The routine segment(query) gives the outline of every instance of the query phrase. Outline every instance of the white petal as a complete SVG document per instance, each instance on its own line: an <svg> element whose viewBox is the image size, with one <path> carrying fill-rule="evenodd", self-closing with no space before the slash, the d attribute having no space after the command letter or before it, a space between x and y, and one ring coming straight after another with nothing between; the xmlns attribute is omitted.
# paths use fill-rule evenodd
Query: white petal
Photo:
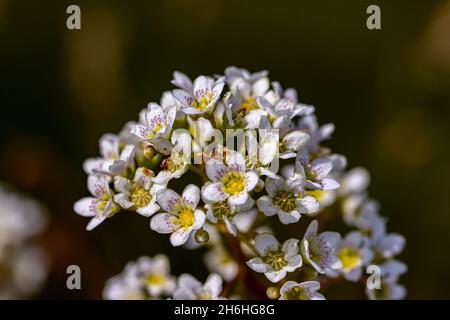
<svg viewBox="0 0 450 320"><path fill-rule="evenodd" d="M292 272L294 271L302 265L302 260L301 256L297 254L297 255L286 257L287 262L288 264L284 269L288 272Z"/></svg>
<svg viewBox="0 0 450 320"><path fill-rule="evenodd" d="M309 225L305 233L304 237L307 238L311 236L316 235L318 230L318 224L317 220L313 220Z"/></svg>
<svg viewBox="0 0 450 320"><path fill-rule="evenodd" d="M205 170L208 177L211 181L216 182L221 181L223 176L227 173L229 172L229 168L219 161L215 159L210 159L212 160L209 160L205 167Z"/></svg>
<svg viewBox="0 0 450 320"><path fill-rule="evenodd" d="M282 247L282 251L284 252L286 256L290 256L297 255L299 251L299 240L294 238L291 238L283 243Z"/></svg>
<svg viewBox="0 0 450 320"><path fill-rule="evenodd" d="M90 231L92 230L104 221L107 218L104 216L95 216L95 217L91 219L86 228L86 230Z"/></svg>
<svg viewBox="0 0 450 320"><path fill-rule="evenodd" d="M294 210L288 213L281 210L279 210L278 213L279 220L284 224L289 224L298 222L300 218L300 214L298 211Z"/></svg>
<svg viewBox="0 0 450 320"><path fill-rule="evenodd" d="M268 194L272 197L274 197L276 194L277 190L282 189L284 189L285 185L284 179L280 178L273 179L268 177L265 182L265 187Z"/></svg>
<svg viewBox="0 0 450 320"><path fill-rule="evenodd" d="M186 186L182 194L182 196L184 204L186 204L190 205L192 209L196 208L199 202L200 198L200 191L199 187L193 184L189 184L191 185Z"/></svg>
<svg viewBox="0 0 450 320"><path fill-rule="evenodd" d="M228 218L225 218L224 220L227 230L231 235L236 236L237 232L237 229L235 225L231 222L230 221Z"/></svg>
<svg viewBox="0 0 450 320"><path fill-rule="evenodd" d="M212 91L215 97L219 97L222 91L225 84L225 82L221 81L220 81L215 84L214 85L212 89Z"/></svg>
<svg viewBox="0 0 450 320"><path fill-rule="evenodd" d="M176 203L177 205L180 201L181 197L174 191L169 189L162 189L164 190L160 190L156 193L156 197L157 201L161 208L167 212L172 213L177 213L178 211L176 208Z"/></svg>
<svg viewBox="0 0 450 320"><path fill-rule="evenodd" d="M270 270L270 266L264 263L261 258L257 257L255 258L253 258L246 262L247 265L252 269L257 272L262 273L266 272Z"/></svg>
<svg viewBox="0 0 450 320"><path fill-rule="evenodd" d="M316 175L316 180L320 180L326 176L332 169L333 165L331 160L330 159L326 157L322 157L317 159L312 162L311 163L311 169Z"/></svg>
<svg viewBox="0 0 450 320"><path fill-rule="evenodd" d="M264 273L268 280L274 283L276 283L283 279L286 275L286 271L285 270L282 270L278 271L271 271Z"/></svg>
<svg viewBox="0 0 450 320"><path fill-rule="evenodd" d="M261 256L265 256L269 251L275 251L279 249L280 245L276 238L271 234L267 233L263 233L256 236L255 241L255 247L258 252Z"/></svg>
<svg viewBox="0 0 450 320"><path fill-rule="evenodd" d="M134 161L134 156L136 147L134 145L128 144L123 149L120 155L119 159L123 161L128 165Z"/></svg>
<svg viewBox="0 0 450 320"><path fill-rule="evenodd" d="M90 197L86 197L77 201L74 205L74 211L78 214L82 216L88 217L92 217L98 214L98 212L96 208L97 200L96 198Z"/></svg>
<svg viewBox="0 0 450 320"><path fill-rule="evenodd" d="M178 279L178 286L184 288L185 288L191 291L195 291L200 288L202 287L202 286L201 282L196 279L196 278L189 274L182 274Z"/></svg>
<svg viewBox="0 0 450 320"><path fill-rule="evenodd" d="M123 177L119 176L115 176L114 179L114 188L115 188L117 192L128 194L131 189L131 181Z"/></svg>
<svg viewBox="0 0 450 320"><path fill-rule="evenodd" d="M105 161L105 159L101 158L90 158L86 160L85 160L83 164L83 169L85 172L85 173L89 175L94 174L94 171L92 170L100 170L103 168L103 164Z"/></svg>
<svg viewBox="0 0 450 320"><path fill-rule="evenodd" d="M160 138L152 140L151 144L154 146L157 151L165 155L170 155L173 148L173 144L168 140L163 138Z"/></svg>
<svg viewBox="0 0 450 320"><path fill-rule="evenodd" d="M160 208L156 203L155 199L152 199L152 200L150 203L143 207L137 209L136 212L141 215L146 217L150 217L151 216L159 210Z"/></svg>
<svg viewBox="0 0 450 320"><path fill-rule="evenodd" d="M254 189L254 188L257 184L259 179L257 174L253 171L249 171L245 173L245 179L246 181L245 190L248 192Z"/></svg>
<svg viewBox="0 0 450 320"><path fill-rule="evenodd" d="M205 283L204 288L206 290L211 294L212 298L217 298L220 294L222 290L222 279L218 274L214 273L210 274L212 275L209 275Z"/></svg>
<svg viewBox="0 0 450 320"><path fill-rule="evenodd" d="M170 214L166 213L160 213L158 214L157 214L151 219L150 228L155 231L162 234L166 234L174 232L178 227L177 226L174 222L176 218L176 217Z"/></svg>
<svg viewBox="0 0 450 320"><path fill-rule="evenodd" d="M170 243L174 246L179 246L183 245L187 241L192 230L191 228L180 228L171 234L170 239Z"/></svg>
<svg viewBox="0 0 450 320"><path fill-rule="evenodd" d="M340 187L340 185L336 180L329 178L325 178L321 180L322 189L325 190L334 190Z"/></svg>
<svg viewBox="0 0 450 320"><path fill-rule="evenodd" d="M98 198L106 192L108 188L108 183L105 176L90 175L89 177L88 175L88 189L91 193L94 196Z"/></svg>
<svg viewBox="0 0 450 320"><path fill-rule="evenodd" d="M134 204L133 202L129 201L129 197L128 195L123 193L119 193L114 196L114 201L119 204L122 208L127 209L131 208Z"/></svg>
<svg viewBox="0 0 450 320"><path fill-rule="evenodd" d="M177 89L176 89L172 91L173 96L184 106L189 107L191 107L194 100L194 99L190 94L183 90Z"/></svg>
<svg viewBox="0 0 450 320"><path fill-rule="evenodd" d="M228 198L228 203L231 205L237 206L241 206L247 203L249 197L247 192L245 191L242 192L238 194L234 195L233 195Z"/></svg>
<svg viewBox="0 0 450 320"><path fill-rule="evenodd" d="M320 238L324 240L326 242L332 247L335 248L340 241L341 239L341 235L337 232L325 231L320 234Z"/></svg>
<svg viewBox="0 0 450 320"><path fill-rule="evenodd" d="M200 229L204 225L206 218L206 217L205 213L201 210L196 209L194 213L194 221L192 227L195 230Z"/></svg>
<svg viewBox="0 0 450 320"><path fill-rule="evenodd" d="M357 282L361 277L362 273L362 268L360 267L356 267L358 268L353 268L353 269L346 273L344 273L344 278L349 281L353 282Z"/></svg>
<svg viewBox="0 0 450 320"><path fill-rule="evenodd" d="M228 196L223 190L220 182L213 182L215 183L210 183L202 187L202 196L206 203L207 202L217 202L225 200Z"/></svg>
<svg viewBox="0 0 450 320"><path fill-rule="evenodd" d="M167 111L166 118L166 124L170 129L173 125L174 121L176 117L177 112L177 108L178 107L174 106Z"/></svg>
<svg viewBox="0 0 450 320"><path fill-rule="evenodd" d="M261 78L254 83L252 87L253 95L256 96L263 96L268 90L270 86L269 79L266 77L262 77L264 78Z"/></svg>
<svg viewBox="0 0 450 320"><path fill-rule="evenodd" d="M204 76L198 76L194 81L194 89L193 91L195 99L198 100L202 97L209 91L211 91L211 81L207 78Z"/></svg>
<svg viewBox="0 0 450 320"><path fill-rule="evenodd" d="M299 284L293 281L286 281L280 289L280 296L282 297L283 295L294 287L299 286Z"/></svg>
<svg viewBox="0 0 450 320"><path fill-rule="evenodd" d="M100 139L99 144L100 150L100 154L106 159L110 159L117 158L119 154L118 155L119 147L119 138L117 135L113 134L104 134Z"/></svg>
<svg viewBox="0 0 450 320"><path fill-rule="evenodd" d="M153 133L148 127L144 125L137 124L132 126L131 127L130 132L136 136L144 140L146 140L152 137Z"/></svg>
<svg viewBox="0 0 450 320"><path fill-rule="evenodd" d="M305 146L309 139L309 135L306 133L300 130L294 130L296 131L292 131L286 135L283 139L283 143L286 149L293 151L298 151L301 147Z"/></svg>
<svg viewBox="0 0 450 320"><path fill-rule="evenodd" d="M319 202L315 197L311 196L306 196L302 198L297 200L296 199L296 203L300 212L301 213L310 214L318 212L320 208L320 206Z"/></svg>
<svg viewBox="0 0 450 320"><path fill-rule="evenodd" d="M192 82L189 77L187 77L184 73L177 71L176 70L173 74L173 80L170 82L174 85L188 92L192 92L193 90L193 86Z"/></svg>
<svg viewBox="0 0 450 320"><path fill-rule="evenodd" d="M157 176L153 177L152 180L155 184L163 185L168 183L170 180L174 178L174 174L171 172L167 170L163 170L158 173Z"/></svg>
<svg viewBox="0 0 450 320"><path fill-rule="evenodd" d="M257 201L257 205L259 210L263 212L264 215L268 216L272 216L278 213L278 208L277 208L273 205L272 200L269 196L261 196Z"/></svg>

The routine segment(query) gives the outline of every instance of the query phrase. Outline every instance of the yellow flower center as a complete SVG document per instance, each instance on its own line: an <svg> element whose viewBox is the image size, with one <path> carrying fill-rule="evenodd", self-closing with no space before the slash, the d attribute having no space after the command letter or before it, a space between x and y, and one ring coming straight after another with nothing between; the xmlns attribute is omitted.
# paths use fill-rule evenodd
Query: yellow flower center
<svg viewBox="0 0 450 320"><path fill-rule="evenodd" d="M222 185L224 190L227 194L234 195L239 193L243 191L245 187L245 178L243 174L239 172L235 171L232 171L223 176L222 181Z"/></svg>
<svg viewBox="0 0 450 320"><path fill-rule="evenodd" d="M344 269L351 269L358 265L361 261L360 254L359 256L359 252L356 248L345 247L340 249L337 253L337 255L341 261Z"/></svg>
<svg viewBox="0 0 450 320"><path fill-rule="evenodd" d="M198 300L211 300L212 298L210 294L206 292L204 292L198 295Z"/></svg>
<svg viewBox="0 0 450 320"><path fill-rule="evenodd" d="M269 251L266 256L262 257L263 262L270 265L276 271L278 271L282 269L287 265L287 262L284 257L284 252L280 251Z"/></svg>
<svg viewBox="0 0 450 320"><path fill-rule="evenodd" d="M135 184L134 184L131 191L131 197L130 195L131 202L133 202L136 207L140 208L144 207L149 204L152 199L152 197L149 192L149 191Z"/></svg>
<svg viewBox="0 0 450 320"><path fill-rule="evenodd" d="M161 123L159 123L154 127L153 132L156 133L163 127L163 124Z"/></svg>
<svg viewBox="0 0 450 320"><path fill-rule="evenodd" d="M97 200L97 206L96 204L97 209L99 212L103 212L106 207L106 206L108 202L107 200L99 200L101 199Z"/></svg>
<svg viewBox="0 0 450 320"><path fill-rule="evenodd" d="M286 212L289 212L293 210L297 207L295 202L296 198L293 192L288 190L278 189L273 199L273 204L277 206Z"/></svg>
<svg viewBox="0 0 450 320"><path fill-rule="evenodd" d="M242 118L246 115L252 110L258 109L258 106L254 97L251 96L247 98L241 103L240 107L235 116L234 119L236 121Z"/></svg>
<svg viewBox="0 0 450 320"><path fill-rule="evenodd" d="M183 206L179 212L177 221L180 226L184 228L187 228L193 225L194 221L194 210L189 206Z"/></svg>
<svg viewBox="0 0 450 320"><path fill-rule="evenodd" d="M308 192L310 195L314 197L318 200L324 199L323 198L325 194L325 191L321 190L313 190Z"/></svg>
<svg viewBox="0 0 450 320"><path fill-rule="evenodd" d="M155 273L150 273L150 274L146 276L145 280L147 284L152 285L159 285L165 282L166 280L165 276L161 274Z"/></svg>
<svg viewBox="0 0 450 320"><path fill-rule="evenodd" d="M298 286L296 286L284 293L283 297L287 300L309 300L309 296L307 291L305 288Z"/></svg>
<svg viewBox="0 0 450 320"><path fill-rule="evenodd" d="M223 202L219 202L212 204L212 208L213 214L218 220L222 221L226 218L230 219L236 215L236 211L234 210L229 206L227 201L221 201Z"/></svg>
<svg viewBox="0 0 450 320"><path fill-rule="evenodd" d="M191 104L192 106L193 107L197 109L204 110L210 103L214 98L215 97L213 92L210 91L205 94L206 95L201 96L198 100L193 100Z"/></svg>

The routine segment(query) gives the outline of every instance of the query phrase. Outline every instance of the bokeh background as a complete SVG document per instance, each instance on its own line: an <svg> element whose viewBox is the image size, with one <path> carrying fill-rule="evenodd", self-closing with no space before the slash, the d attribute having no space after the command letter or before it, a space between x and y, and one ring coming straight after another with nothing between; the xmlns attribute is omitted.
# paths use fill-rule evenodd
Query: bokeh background
<svg viewBox="0 0 450 320"><path fill-rule="evenodd" d="M47 205L51 222L41 241L51 257L52 269L45 288L35 297L44 299L100 298L105 280L122 270L125 263L142 255L166 251L171 257L174 274L187 271L200 276L205 274L201 262L201 252L188 252L181 248L171 248L166 237L150 231L147 219L137 215L119 214L91 233L84 230L87 219L77 216L72 210L73 202L87 194L82 163L85 158L98 155L98 139L104 132L118 132L126 121L137 119L137 113L150 101L159 101L162 91L173 88L170 83L173 70L180 70L193 77L202 74L222 73L226 66L235 65L255 71L268 69L272 79L298 89L301 102L315 104L320 123L334 122L337 129L328 146L348 157L350 166L364 166L372 173L371 195L380 201L383 215L389 218L389 229L404 234L408 244L401 257L409 266L409 272L401 278L411 299L450 298L450 188L449 150L450 116L450 1L307 1L175 0L153 1L25 1L0 0L0 180L9 182ZM69 32L66 27L66 7L71 4L80 5L82 14L82 30ZM71 264L80 265L82 272L82 290L69 291L66 287L66 267ZM371 31L366 28L366 7L371 4L380 5L382 15L382 30Z"/></svg>

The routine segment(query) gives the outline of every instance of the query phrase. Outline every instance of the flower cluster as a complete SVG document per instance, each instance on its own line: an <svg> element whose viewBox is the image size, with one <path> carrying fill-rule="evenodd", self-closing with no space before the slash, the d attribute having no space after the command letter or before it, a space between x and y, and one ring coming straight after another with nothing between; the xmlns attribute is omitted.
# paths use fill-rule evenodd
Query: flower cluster
<svg viewBox="0 0 450 320"><path fill-rule="evenodd" d="M32 240L44 230L46 223L46 219L43 212L43 208L39 204L33 200L16 192L5 185L0 184L0 294L0 299L15 299L26 298L37 292L41 287L47 275L48 269L47 258L45 252Z"/></svg>
<svg viewBox="0 0 450 320"><path fill-rule="evenodd" d="M403 298L406 290L396 282L407 266L393 258L402 251L406 240L400 235L386 233L386 220L378 214L378 205L367 196L368 174L364 169L357 168L346 172L346 158L321 144L334 132L334 124L318 125L314 107L300 102L294 88L285 89L277 82L270 82L267 71L254 73L235 67L228 67L223 76L200 76L193 80L183 73L175 72L172 82L176 89L164 93L159 104L152 102L139 114L139 121L127 123L118 134L107 134L100 138L100 157L88 159L84 164L90 196L75 202L74 209L78 214L91 218L86 229L91 230L124 209L149 218L150 228L160 234L168 234L172 245L194 249L202 246L209 248L205 256L205 263L212 273L203 284L189 274L181 275L177 281L169 273L167 257L142 258L126 267L122 274L109 280L105 290L105 298L140 298L209 299L236 297L244 298L261 297L262 288L270 299L325 299L318 290L336 280L359 281L366 285L368 298ZM347 235L331 231L320 231L328 220L341 217L346 227ZM379 279L369 286L367 268L373 265L378 267ZM298 231L287 239L273 230L291 224L289 229ZM246 287L234 285L239 281L247 283ZM227 282L227 289L222 292L222 281Z"/></svg>

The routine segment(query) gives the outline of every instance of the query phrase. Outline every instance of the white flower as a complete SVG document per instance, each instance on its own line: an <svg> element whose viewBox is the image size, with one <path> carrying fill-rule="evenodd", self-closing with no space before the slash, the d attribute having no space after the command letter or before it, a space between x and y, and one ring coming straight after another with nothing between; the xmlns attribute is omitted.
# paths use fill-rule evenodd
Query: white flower
<svg viewBox="0 0 450 320"><path fill-rule="evenodd" d="M111 217L121 209L114 201L114 192L109 188L108 178L104 176L90 175L88 178L88 188L90 192L94 197L86 197L79 200L74 204L74 211L82 216L88 217L92 217L86 228L88 230L92 230L107 218Z"/></svg>
<svg viewBox="0 0 450 320"><path fill-rule="evenodd" d="M183 85L185 90L178 89L173 90L172 93L177 100L182 104L182 111L186 114L200 114L205 113L214 107L219 98L225 83L220 79L216 81L210 78L203 76L199 76L194 82L191 90L186 91L189 87Z"/></svg>
<svg viewBox="0 0 450 320"><path fill-rule="evenodd" d="M121 275L118 275L107 280L105 287L102 294L105 300L145 300L146 298L145 294L142 289L140 281L137 278L125 277Z"/></svg>
<svg viewBox="0 0 450 320"><path fill-rule="evenodd" d="M302 266L302 259L299 253L298 242L300 241L296 239L290 239L286 241L281 245L272 234L264 233L256 236L254 245L257 252L258 256L247 261L247 265L252 269L257 272L263 273L270 281L275 283L278 282L286 276L287 272L292 272Z"/></svg>
<svg viewBox="0 0 450 320"><path fill-rule="evenodd" d="M383 234L374 239L372 243L375 253L380 257L387 259L391 258L397 255L402 252L406 242L405 236L395 233L390 233L388 234Z"/></svg>
<svg viewBox="0 0 450 320"><path fill-rule="evenodd" d="M321 294L316 291L320 289L320 283L317 281L308 281L300 283L297 283L293 281L288 281L283 284L280 290L280 296L279 300L325 300L325 297Z"/></svg>
<svg viewBox="0 0 450 320"><path fill-rule="evenodd" d="M114 201L120 205L123 209L132 209L144 216L149 217L159 210L159 207L156 203L156 192L166 187L163 185L155 184L152 182L153 172L145 167L141 167L136 170L134 178L132 181L129 180L120 176L114 177L114 185L115 189L118 193L114 196Z"/></svg>
<svg viewBox="0 0 450 320"><path fill-rule="evenodd" d="M222 288L222 278L218 274L212 273L208 277L204 285L190 274L182 274L178 279L177 287L173 295L173 300L213 300L224 299L220 295Z"/></svg>
<svg viewBox="0 0 450 320"><path fill-rule="evenodd" d="M7 247L9 247L18 245L27 239L42 232L47 222L43 212L44 210L41 205L34 200L18 193L13 190L1 184L0 185L0 261L4 251Z"/></svg>
<svg viewBox="0 0 450 320"><path fill-rule="evenodd" d="M158 254L152 258L145 256L140 257L136 262L129 262L121 273L113 277L108 280L103 291L104 298L110 300L144 300L161 298L161 296L170 296L173 292L175 288L175 277L170 274L170 265L166 255Z"/></svg>
<svg viewBox="0 0 450 320"><path fill-rule="evenodd" d="M48 273L48 262L47 255L42 248L35 244L33 239L43 231L47 223L44 207L39 203L33 199L20 193L6 185L0 184L0 279L0 299L24 299L40 290Z"/></svg>
<svg viewBox="0 0 450 320"><path fill-rule="evenodd" d="M365 290L367 295L370 300L399 300L404 299L406 295L406 291L405 287L399 284L395 283L389 283L381 282L381 289L369 289L367 286Z"/></svg>
<svg viewBox="0 0 450 320"><path fill-rule="evenodd" d="M309 139L309 135L301 130L293 130L286 134L283 138L280 144L280 158L283 159L295 158L299 149L306 145Z"/></svg>
<svg viewBox="0 0 450 320"><path fill-rule="evenodd" d="M138 137L145 141L151 142L155 142L158 138L165 138L171 130L176 114L176 106L173 106L165 112L162 107L155 103L148 103L148 109L142 112L141 121L144 124L138 124L131 127L131 132Z"/></svg>
<svg viewBox="0 0 450 320"><path fill-rule="evenodd" d="M297 183L297 180L280 178L273 179L268 177L265 182L265 187L268 194L259 198L257 201L258 208L267 216L272 216L276 214L283 224L296 223L300 218L301 214L311 214L317 212L319 209L319 203L313 196L304 195L301 184Z"/></svg>
<svg viewBox="0 0 450 320"><path fill-rule="evenodd" d="M316 159L311 162L308 162L307 157L307 153L303 152L299 152L296 160L295 171L306 178L305 186L309 189L314 190L333 190L339 188L339 183L328 174L332 171L333 165L331 158L327 157L321 157Z"/></svg>
<svg viewBox="0 0 450 320"><path fill-rule="evenodd" d="M147 291L152 298L159 297L162 295L170 295L173 293L176 284L175 277L170 274L170 264L166 255L158 254L152 258L144 256L139 258L136 263L138 276L142 280Z"/></svg>
<svg viewBox="0 0 450 320"><path fill-rule="evenodd" d="M317 220L313 220L308 227L300 246L302 255L306 262L309 264L320 273L325 274L327 269L338 269L342 267L342 263L336 255L335 250L336 246L340 240L340 234L336 232L323 232L317 235L318 227Z"/></svg>
<svg viewBox="0 0 450 320"><path fill-rule="evenodd" d="M242 205L238 206L229 204L229 202L225 200L223 201L211 203L206 203L205 207L207 210L207 217L209 221L215 224L221 222L225 223L228 232L234 236L236 236L237 229L234 221L237 215L246 215L248 210L252 208L255 201L249 197L247 202Z"/></svg>
<svg viewBox="0 0 450 320"><path fill-rule="evenodd" d="M228 121L231 125L237 125L240 120L253 110L258 109L259 107L256 102L256 97L265 95L268 90L270 85L267 77L268 71L263 71L252 74L246 70L234 67L228 67L225 71L226 82L227 82L231 90L225 102Z"/></svg>
<svg viewBox="0 0 450 320"><path fill-rule="evenodd" d="M314 113L315 107L307 104L299 103L297 91L293 88L289 88L284 90L279 82L275 81L272 84L276 98L271 100L285 99L295 104L295 113L297 116L306 115L310 115Z"/></svg>
<svg viewBox="0 0 450 320"><path fill-rule="evenodd" d="M351 169L347 172L343 176L340 180L340 187L338 191L340 195L347 195L355 193L359 194L365 191L370 182L370 176L366 169L359 167Z"/></svg>
<svg viewBox="0 0 450 320"><path fill-rule="evenodd" d="M347 234L345 238L340 241L336 248L336 254L342 264L342 268L340 270L346 280L356 282L362 277L363 267L369 264L373 257L373 253L369 246L369 239L357 231L352 231Z"/></svg>
<svg viewBox="0 0 450 320"><path fill-rule="evenodd" d="M210 159L206 164L206 173L208 177L213 182L206 185L202 188L202 196L206 202L210 202L210 203L223 201L227 199L230 205L242 205L248 202L249 197L248 193L254 189L258 182L258 176L253 170L247 170L244 159L240 153L237 152L227 153L227 165L223 164L220 160Z"/></svg>
<svg viewBox="0 0 450 320"><path fill-rule="evenodd" d="M84 171L89 175L93 174L104 175L124 175L128 168L134 171L134 160L135 146L131 144L127 144L123 147L121 147L121 137L114 134L105 134L100 138L99 143L101 157L87 159L83 164Z"/></svg>
<svg viewBox="0 0 450 320"><path fill-rule="evenodd" d="M156 197L158 203L162 209L167 212L157 214L152 218L150 226L154 230L163 234L171 233L170 241L173 246L180 246L186 242L191 232L201 228L205 221L205 215L203 211L196 208L200 199L200 191L198 187L190 183L184 190L181 197L177 193L172 190L168 189L161 190L157 192Z"/></svg>
<svg viewBox="0 0 450 320"><path fill-rule="evenodd" d="M205 254L204 260L205 264L211 272L215 272L219 274L225 281L229 282L235 279L237 275L239 270L239 266L236 262L223 247L219 245L220 246L215 246Z"/></svg>
<svg viewBox="0 0 450 320"><path fill-rule="evenodd" d="M301 114L306 110L306 106L301 105L295 103L289 99L282 99L278 100L274 105L267 99L263 97L258 97L256 100L257 104L264 110L268 112L268 113L273 119L278 118L284 117L289 120ZM286 121L288 120L283 120Z"/></svg>
<svg viewBox="0 0 450 320"><path fill-rule="evenodd" d="M163 160L161 166L162 170L152 179L154 183L158 184L163 185L167 184L171 179L176 178L180 178L186 171L191 160L191 156L190 152L188 153L184 150L184 146L190 146L192 140L190 134L185 130L182 132L173 133L171 137L171 143L174 145L170 152L170 157Z"/></svg>

